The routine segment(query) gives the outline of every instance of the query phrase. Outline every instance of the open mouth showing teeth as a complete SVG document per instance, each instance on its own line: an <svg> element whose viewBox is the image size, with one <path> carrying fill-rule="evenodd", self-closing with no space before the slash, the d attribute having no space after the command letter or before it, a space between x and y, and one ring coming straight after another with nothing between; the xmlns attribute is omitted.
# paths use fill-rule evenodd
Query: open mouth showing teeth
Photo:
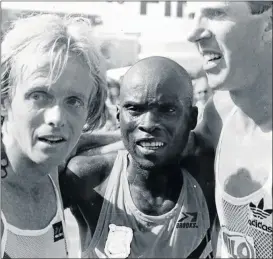
<svg viewBox="0 0 273 259"><path fill-rule="evenodd" d="M65 141L65 139L61 137L40 137L38 138L40 142L41 141L49 144L57 144Z"/></svg>
<svg viewBox="0 0 273 259"><path fill-rule="evenodd" d="M145 141L141 141L137 144L140 146L144 148L154 150L164 147L166 145L162 142L159 142L155 141L151 142Z"/></svg>
<svg viewBox="0 0 273 259"><path fill-rule="evenodd" d="M205 54L204 53L204 57L207 62L211 61L215 61L221 59L222 56L220 54L212 53L207 54L209 53Z"/></svg>

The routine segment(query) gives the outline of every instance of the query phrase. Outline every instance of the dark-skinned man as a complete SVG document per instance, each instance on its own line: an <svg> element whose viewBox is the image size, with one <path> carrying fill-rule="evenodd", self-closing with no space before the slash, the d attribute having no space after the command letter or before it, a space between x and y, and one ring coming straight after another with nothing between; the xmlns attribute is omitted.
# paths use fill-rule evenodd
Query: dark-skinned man
<svg viewBox="0 0 273 259"><path fill-rule="evenodd" d="M151 57L138 62L125 74L121 87L120 103L117 115L120 126L122 138L126 150L102 155L90 156L89 151L82 153L71 159L65 171L61 173L60 180L64 198L65 206L70 206L79 224L82 252L82 257L97 258L119 258L136 257L152 258L159 257L182 258L205 258L211 256L210 232L211 220L213 216L213 186L209 186L207 181L202 181L202 175L204 171L213 177L213 152L181 161L181 155L188 140L189 133L196 126L197 110L192 104L193 91L190 78L185 70L176 63L166 58L158 57Z"/></svg>

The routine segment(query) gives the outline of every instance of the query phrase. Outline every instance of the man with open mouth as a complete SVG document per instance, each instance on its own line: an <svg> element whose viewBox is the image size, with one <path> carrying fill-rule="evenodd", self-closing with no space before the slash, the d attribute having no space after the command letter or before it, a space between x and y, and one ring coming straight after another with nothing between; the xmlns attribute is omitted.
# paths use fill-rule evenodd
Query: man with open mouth
<svg viewBox="0 0 273 259"><path fill-rule="evenodd" d="M117 116L120 125L122 140L126 149L117 153L111 153L104 155L90 156L89 151L82 153L71 159L65 171L61 173L60 180L65 206L70 206L79 224L82 250L82 257L93 258L136 258L140 257L149 258L188 258L206 258L211 256L212 249L210 245L210 227L214 209L205 199L211 200L213 188L206 183L201 188L198 182L202 182L202 174L204 170L209 172L213 177L213 153L206 153L206 159L194 159L181 162L181 155L188 140L189 133L195 127L197 119L197 108L192 106L193 90L190 77L184 69L175 62L163 57L150 57L135 64L125 75L122 82L120 100Z"/></svg>
<svg viewBox="0 0 273 259"><path fill-rule="evenodd" d="M68 252L67 237L61 196L58 179L58 166L65 160L76 144L87 121L90 126L95 126L98 122L103 110L106 94L106 84L102 67L102 60L92 41L91 30L88 22L83 19L47 14L27 17L15 21L11 29L4 36L1 45L1 134L1 197L1 258L68 258Z"/></svg>
<svg viewBox="0 0 273 259"><path fill-rule="evenodd" d="M216 150L215 168L216 188L216 205L220 225L219 246L216 257L227 258L272 258L273 245L272 230L272 1L223 1L221 2L188 2L187 7L187 15L192 21L193 27L188 39L196 44L200 52L204 57L204 67L210 87L216 90L214 96L207 104L204 111L202 121L195 130L196 141L206 143ZM197 149L195 144L193 150Z"/></svg>

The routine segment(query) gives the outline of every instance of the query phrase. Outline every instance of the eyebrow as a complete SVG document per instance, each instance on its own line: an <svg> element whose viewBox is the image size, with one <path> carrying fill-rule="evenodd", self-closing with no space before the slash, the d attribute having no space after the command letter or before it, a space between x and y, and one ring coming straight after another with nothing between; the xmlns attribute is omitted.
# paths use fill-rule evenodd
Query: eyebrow
<svg viewBox="0 0 273 259"><path fill-rule="evenodd" d="M206 7L201 10L203 14L204 13L210 11L218 11L216 10L223 11L228 11L229 9L229 7L227 6L217 6L215 7Z"/></svg>
<svg viewBox="0 0 273 259"><path fill-rule="evenodd" d="M172 101L159 101L159 105L162 106L175 106L178 102L179 104L179 100L180 99L176 98L171 102Z"/></svg>
<svg viewBox="0 0 273 259"><path fill-rule="evenodd" d="M162 106L176 106L180 101L179 99L175 99L175 100L171 102L172 101L160 101L156 102L157 105ZM131 105L138 106L146 106L147 104L142 102L138 102L132 101L128 100L130 101L123 102L125 103L121 106L126 107Z"/></svg>
<svg viewBox="0 0 273 259"><path fill-rule="evenodd" d="M129 100L130 101L125 101L123 104L123 106L138 105L138 106L145 105L144 103L140 102L131 101Z"/></svg>
<svg viewBox="0 0 273 259"><path fill-rule="evenodd" d="M38 81L36 83L35 81L32 87L32 88L27 90L26 93L27 94L34 91L44 91L49 92L50 95L50 91L49 91L51 87L50 85L40 85ZM88 102L89 98L90 97L87 97L83 94L76 91L70 90L68 90L67 93L69 96L75 96L81 99L86 102Z"/></svg>
<svg viewBox="0 0 273 259"><path fill-rule="evenodd" d="M227 11L231 8L227 5L222 4L224 3L219 3L219 4L214 6L210 6L204 7L200 9L201 13L205 13L205 12L218 10L222 11L225 10L223 11ZM187 8L186 10L186 15L195 14L196 12L194 8L189 7L187 12Z"/></svg>
<svg viewBox="0 0 273 259"><path fill-rule="evenodd" d="M31 92L38 91L47 91L48 93L48 86L44 85L41 85L37 83L33 83L35 84L32 84L31 88L27 89L26 94Z"/></svg>

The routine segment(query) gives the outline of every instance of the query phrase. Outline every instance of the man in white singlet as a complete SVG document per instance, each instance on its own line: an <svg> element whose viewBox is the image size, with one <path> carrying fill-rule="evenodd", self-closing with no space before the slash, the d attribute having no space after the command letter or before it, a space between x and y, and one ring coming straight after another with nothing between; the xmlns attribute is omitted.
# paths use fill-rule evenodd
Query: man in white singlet
<svg viewBox="0 0 273 259"><path fill-rule="evenodd" d="M106 94L106 88L105 75L99 53L93 42L89 22L83 19L47 14L28 17L16 20L9 31L4 35L1 45L1 212L1 258L68 258L67 238L62 202L58 179L58 165L64 161L77 143L86 122L92 127L98 123L103 110Z"/></svg>
<svg viewBox="0 0 273 259"><path fill-rule="evenodd" d="M213 179L207 182L202 181L204 171L213 176L213 153L208 153L201 155L195 159L182 161L180 155L186 145L190 131L195 127L197 119L197 108L192 106L193 92L190 78L186 71L175 62L163 57L151 57L138 62L127 72L123 79L117 116L120 126L122 138L126 150L104 155L90 156L89 151L79 154L70 160L66 169L60 176L60 180L65 206L71 206L79 225L82 251L82 257L95 258L206 258L211 257L210 233L211 219L215 216L213 206L206 200L212 201L214 187L210 185Z"/></svg>
<svg viewBox="0 0 273 259"><path fill-rule="evenodd" d="M192 21L194 27L189 36L190 41L196 43L200 52L204 57L204 66L210 87L217 91L204 110L203 120L195 131L196 140L208 143L216 150L215 168L216 188L216 203L220 226L220 237L218 246L217 257L228 258L272 258L272 242L273 238L272 225L272 2L263 1L241 2L204 2L200 3L188 2L187 7L187 15Z"/></svg>

